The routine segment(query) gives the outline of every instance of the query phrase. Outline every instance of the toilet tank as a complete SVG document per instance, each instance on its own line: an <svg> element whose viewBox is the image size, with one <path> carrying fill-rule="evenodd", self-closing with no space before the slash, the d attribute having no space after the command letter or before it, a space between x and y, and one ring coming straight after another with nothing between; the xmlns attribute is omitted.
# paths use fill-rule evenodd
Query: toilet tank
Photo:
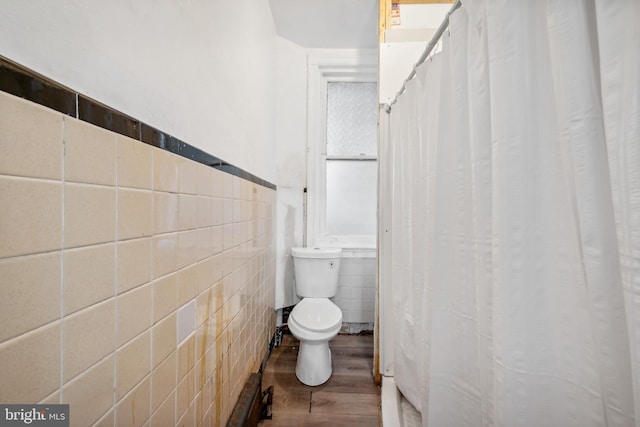
<svg viewBox="0 0 640 427"><path fill-rule="evenodd" d="M338 281L342 249L338 248L292 248L291 251L293 257L296 286L296 292L298 296L303 297L331 298L336 295L338 286Z"/></svg>

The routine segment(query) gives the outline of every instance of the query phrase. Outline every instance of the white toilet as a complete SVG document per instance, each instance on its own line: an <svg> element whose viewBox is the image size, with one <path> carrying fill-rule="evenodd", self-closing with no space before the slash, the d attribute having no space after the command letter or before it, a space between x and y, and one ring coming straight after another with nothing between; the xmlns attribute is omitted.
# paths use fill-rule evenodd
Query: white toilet
<svg viewBox="0 0 640 427"><path fill-rule="evenodd" d="M302 299L292 310L288 319L288 327L292 334L301 341L297 358L296 373L299 380L306 385L315 386L322 384L328 380L332 373L331 354L328 343L332 339L337 335L341 328L342 322L342 311L329 298L335 296L337 292L340 263L342 250L338 248L291 248L292 252L296 282L296 292Z"/></svg>

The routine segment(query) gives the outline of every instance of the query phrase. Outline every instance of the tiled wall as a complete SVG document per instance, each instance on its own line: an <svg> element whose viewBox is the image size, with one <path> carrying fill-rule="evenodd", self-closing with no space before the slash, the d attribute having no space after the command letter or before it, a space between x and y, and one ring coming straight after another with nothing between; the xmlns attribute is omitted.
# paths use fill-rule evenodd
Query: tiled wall
<svg viewBox="0 0 640 427"><path fill-rule="evenodd" d="M132 425L224 425L248 374L258 370L275 328L274 302L274 190L19 98L0 91L0 403L70 403L71 425L127 426Z"/></svg>
<svg viewBox="0 0 640 427"><path fill-rule="evenodd" d="M343 333L358 333L364 330L372 331L374 322L376 278L376 258L348 257L343 257L341 261L338 292L332 301L341 308L343 315Z"/></svg>

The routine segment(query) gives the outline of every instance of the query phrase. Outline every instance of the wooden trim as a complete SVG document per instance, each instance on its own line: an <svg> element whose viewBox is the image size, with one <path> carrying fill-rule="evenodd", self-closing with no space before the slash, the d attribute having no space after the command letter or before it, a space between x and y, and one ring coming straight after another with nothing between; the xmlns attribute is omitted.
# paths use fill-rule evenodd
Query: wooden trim
<svg viewBox="0 0 640 427"><path fill-rule="evenodd" d="M392 4L453 4L456 0L379 0L379 43L385 43L385 32L387 29L391 29L391 14Z"/></svg>
<svg viewBox="0 0 640 427"><path fill-rule="evenodd" d="M391 27L391 18L392 0L379 0L379 39L380 43L385 43L385 31Z"/></svg>

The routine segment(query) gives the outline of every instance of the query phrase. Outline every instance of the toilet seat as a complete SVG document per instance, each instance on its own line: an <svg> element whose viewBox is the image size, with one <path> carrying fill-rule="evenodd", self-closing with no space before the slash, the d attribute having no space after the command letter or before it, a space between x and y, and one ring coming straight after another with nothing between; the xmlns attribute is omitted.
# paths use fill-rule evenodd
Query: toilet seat
<svg viewBox="0 0 640 427"><path fill-rule="evenodd" d="M342 321L342 313L339 307L332 302L327 298L304 298L297 304L289 315L298 326L310 332L316 332L318 333L330 331L341 325Z"/></svg>

